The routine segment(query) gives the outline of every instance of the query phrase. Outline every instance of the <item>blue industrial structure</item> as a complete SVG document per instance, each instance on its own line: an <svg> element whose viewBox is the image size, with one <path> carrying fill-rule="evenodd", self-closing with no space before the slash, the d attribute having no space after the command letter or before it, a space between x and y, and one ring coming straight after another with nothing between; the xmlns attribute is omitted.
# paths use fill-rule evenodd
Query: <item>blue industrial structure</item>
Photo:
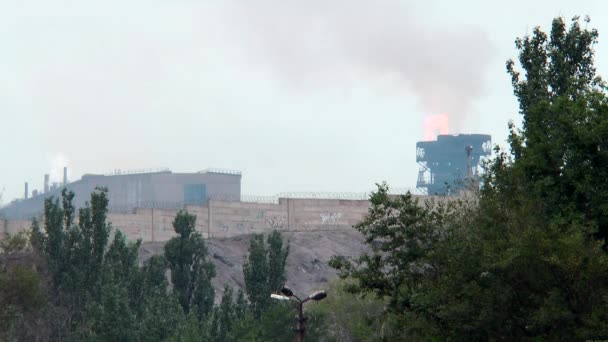
<svg viewBox="0 0 608 342"><path fill-rule="evenodd" d="M478 184L480 173L481 162L485 157L489 157L491 153L491 136L483 134L460 134L458 135L439 135L436 141L421 141L416 143L416 160L420 167L417 183L417 189L429 195L453 195L458 194L466 184Z"/></svg>

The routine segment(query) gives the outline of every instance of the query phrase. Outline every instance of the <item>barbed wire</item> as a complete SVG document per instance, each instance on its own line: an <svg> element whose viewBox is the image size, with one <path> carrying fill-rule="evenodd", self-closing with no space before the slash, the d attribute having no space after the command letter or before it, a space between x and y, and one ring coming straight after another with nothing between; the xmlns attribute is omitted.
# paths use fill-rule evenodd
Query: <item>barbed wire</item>
<svg viewBox="0 0 608 342"><path fill-rule="evenodd" d="M254 203L267 204L279 204L280 199L294 199L359 200L368 200L373 192L286 192L268 196L254 195L222 194L209 194L204 202L168 201L138 201L131 204L114 204L110 200L108 211L114 213L133 213L137 208L146 209L174 209L172 210L184 209L190 206L205 206L209 200L213 201L232 202ZM403 188L392 188L389 192L393 195L402 195L409 192L415 195L425 195L417 189ZM27 215L22 218L31 218L31 215ZM22 215L15 215L20 217Z"/></svg>
<svg viewBox="0 0 608 342"><path fill-rule="evenodd" d="M221 174L234 175L238 175L238 176L242 175L242 172L238 170L227 169L219 168L207 168L209 169L202 170L197 173L212 173Z"/></svg>
<svg viewBox="0 0 608 342"><path fill-rule="evenodd" d="M135 174L156 173L166 172L170 172L172 171L168 168L150 168L146 169L132 169L126 170L116 169L108 173L102 174L105 176L129 175Z"/></svg>

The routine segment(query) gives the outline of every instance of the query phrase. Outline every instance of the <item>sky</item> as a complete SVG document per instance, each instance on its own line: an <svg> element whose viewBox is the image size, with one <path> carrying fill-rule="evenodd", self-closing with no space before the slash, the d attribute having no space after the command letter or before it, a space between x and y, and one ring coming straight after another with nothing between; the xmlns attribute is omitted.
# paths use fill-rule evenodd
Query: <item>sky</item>
<svg viewBox="0 0 608 342"><path fill-rule="evenodd" d="M107 173L119 169L169 168L175 172L194 172L212 167L242 170L242 194L271 195L283 192L364 192L373 189L375 183L385 181L394 188L414 188L418 170L415 160L415 143L423 138L424 117L447 113L450 133L490 133L494 144L505 146L508 120L519 122L518 106L505 70L505 60L518 57L513 41L540 26L547 32L554 17L591 16L591 26L600 31L595 60L599 75L608 76L608 1L455 1L339 0L332 1L144 0L66 1L0 0L0 186L4 204L23 195L24 182L28 181L30 190L43 188L44 173L49 173L52 181L62 181L62 168L67 165L72 182L87 173Z"/></svg>

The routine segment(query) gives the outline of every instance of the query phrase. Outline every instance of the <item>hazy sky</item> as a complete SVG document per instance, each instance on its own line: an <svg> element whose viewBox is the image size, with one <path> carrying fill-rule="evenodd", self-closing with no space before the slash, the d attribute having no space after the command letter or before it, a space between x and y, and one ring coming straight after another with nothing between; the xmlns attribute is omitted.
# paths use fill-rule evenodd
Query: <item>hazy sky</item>
<svg viewBox="0 0 608 342"><path fill-rule="evenodd" d="M4 203L23 195L23 182L30 182L30 190L42 188L44 173L51 173L51 180L60 181L63 165L69 166L71 181L86 173L105 173L113 170L167 167L176 172L192 172L212 167L243 170L243 194L269 195L281 192L310 191L363 192L384 179L394 187L414 187L416 178L415 142L422 139L424 115L448 113L451 133L491 133L494 143L505 144L508 119L519 121L518 109L505 68L505 59L517 57L513 41L540 24L546 31L555 16L589 15L601 35L595 59L599 74L608 79L608 2L602 1L336 1L154 0L56 1L0 0L0 190L4 188Z"/></svg>

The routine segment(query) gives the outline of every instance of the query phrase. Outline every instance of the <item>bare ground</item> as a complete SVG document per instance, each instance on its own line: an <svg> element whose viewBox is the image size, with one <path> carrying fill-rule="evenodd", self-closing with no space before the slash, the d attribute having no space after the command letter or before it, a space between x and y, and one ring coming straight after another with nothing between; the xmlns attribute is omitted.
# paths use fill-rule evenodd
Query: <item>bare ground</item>
<svg viewBox="0 0 608 342"><path fill-rule="evenodd" d="M361 254L365 249L362 236L358 231L333 231L283 232L283 238L289 242L290 249L287 261L287 285L293 289L297 295L305 296L316 290L324 289L327 283L337 276L335 270L328 266L329 259L335 255L350 257L355 257ZM216 266L217 275L213 280L213 284L216 290L216 300L220 299L225 285L231 286L236 290L244 287L242 268L247 257L250 235L221 239L210 239L205 241L209 251L209 256ZM162 253L164 243L143 243L140 249L140 260L145 261L153 255Z"/></svg>

